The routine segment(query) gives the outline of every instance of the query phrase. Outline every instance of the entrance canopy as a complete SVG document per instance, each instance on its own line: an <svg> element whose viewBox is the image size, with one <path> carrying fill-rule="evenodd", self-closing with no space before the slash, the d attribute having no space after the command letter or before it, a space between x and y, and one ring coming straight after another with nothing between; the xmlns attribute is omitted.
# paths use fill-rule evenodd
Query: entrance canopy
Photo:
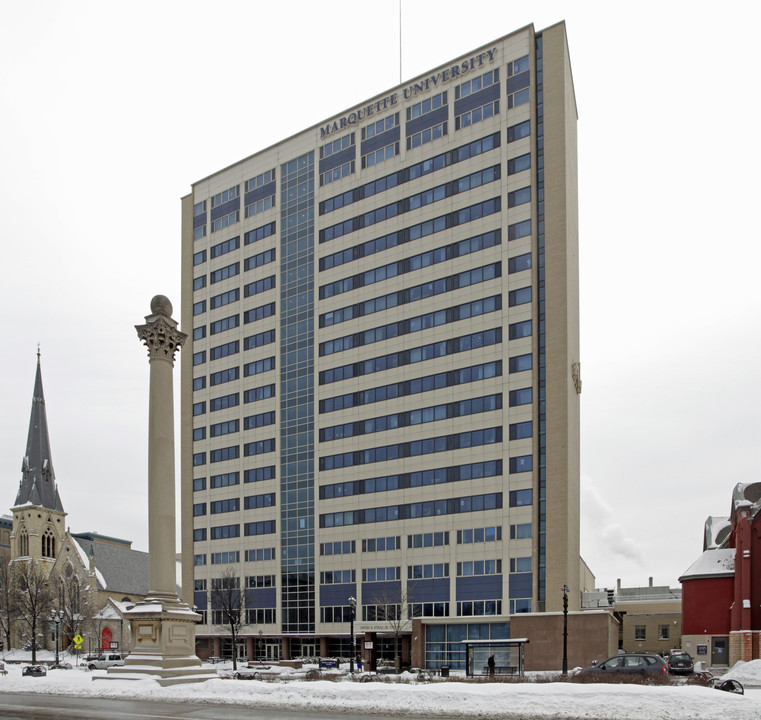
<svg viewBox="0 0 761 720"><path fill-rule="evenodd" d="M466 651L466 676L488 674L488 659L493 653L495 662L495 675L517 675L523 678L524 672L524 646L530 641L526 638L500 639L464 641Z"/></svg>

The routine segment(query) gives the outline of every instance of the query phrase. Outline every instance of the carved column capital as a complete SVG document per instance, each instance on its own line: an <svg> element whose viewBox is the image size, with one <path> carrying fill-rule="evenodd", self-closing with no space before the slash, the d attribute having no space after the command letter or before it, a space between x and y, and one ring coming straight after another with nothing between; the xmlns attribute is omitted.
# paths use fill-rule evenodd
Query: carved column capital
<svg viewBox="0 0 761 720"><path fill-rule="evenodd" d="M173 366L175 353L185 342L187 335L177 329L178 323L170 317L172 305L162 296L156 296L151 303L152 314L145 317L146 323L142 325L135 325L138 335L148 349L148 356L150 360L159 359L168 360ZM160 297L164 302L156 302Z"/></svg>

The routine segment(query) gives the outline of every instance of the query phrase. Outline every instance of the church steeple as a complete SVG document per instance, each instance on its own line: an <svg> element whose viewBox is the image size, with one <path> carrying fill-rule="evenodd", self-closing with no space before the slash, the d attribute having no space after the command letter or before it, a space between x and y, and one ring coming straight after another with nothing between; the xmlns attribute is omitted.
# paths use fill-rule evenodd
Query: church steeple
<svg viewBox="0 0 761 720"><path fill-rule="evenodd" d="M26 450L22 465L22 475L16 500L14 506L19 506L27 503L57 511L64 512L57 490L52 462L41 373L40 353L38 348L36 375Z"/></svg>

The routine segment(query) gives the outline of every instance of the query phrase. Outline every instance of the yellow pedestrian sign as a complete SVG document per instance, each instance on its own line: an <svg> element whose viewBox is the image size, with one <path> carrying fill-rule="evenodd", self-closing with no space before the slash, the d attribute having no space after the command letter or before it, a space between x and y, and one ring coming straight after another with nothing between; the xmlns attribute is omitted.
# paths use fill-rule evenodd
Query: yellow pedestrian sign
<svg viewBox="0 0 761 720"><path fill-rule="evenodd" d="M73 641L75 645L75 649L81 649L83 641L83 638L78 633L73 639Z"/></svg>

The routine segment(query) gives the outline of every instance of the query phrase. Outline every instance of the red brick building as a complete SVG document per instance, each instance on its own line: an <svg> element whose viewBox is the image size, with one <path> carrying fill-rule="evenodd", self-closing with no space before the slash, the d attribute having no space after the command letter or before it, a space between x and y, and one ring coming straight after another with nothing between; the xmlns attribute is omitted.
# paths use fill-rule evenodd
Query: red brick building
<svg viewBox="0 0 761 720"><path fill-rule="evenodd" d="M733 492L731 513L728 518L709 517L705 524L703 553L679 579L683 588L683 645L695 658L713 666L732 665L739 660L761 659L759 640L761 636L761 483L737 484Z"/></svg>

